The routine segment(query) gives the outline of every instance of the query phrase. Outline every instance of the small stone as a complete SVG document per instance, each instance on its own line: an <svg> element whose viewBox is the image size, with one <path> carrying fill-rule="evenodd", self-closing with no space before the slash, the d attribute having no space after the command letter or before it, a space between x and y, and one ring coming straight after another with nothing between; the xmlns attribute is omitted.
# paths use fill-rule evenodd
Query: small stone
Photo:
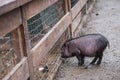
<svg viewBox="0 0 120 80"><path fill-rule="evenodd" d="M96 13L96 17L97 16L100 14Z"/></svg>

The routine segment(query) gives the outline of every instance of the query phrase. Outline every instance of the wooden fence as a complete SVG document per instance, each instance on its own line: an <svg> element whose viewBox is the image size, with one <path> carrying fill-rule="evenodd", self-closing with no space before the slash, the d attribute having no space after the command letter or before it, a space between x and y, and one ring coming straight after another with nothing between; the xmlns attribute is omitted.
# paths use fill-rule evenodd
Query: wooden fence
<svg viewBox="0 0 120 80"><path fill-rule="evenodd" d="M52 80L58 68L61 63L60 54L60 49L63 43L68 39L74 37L79 36L81 28L82 28L85 23L88 16L92 9L95 2L95 0L4 0L0 2L0 79L5 80ZM47 68L47 71L43 72L44 71L40 71L40 68Z"/></svg>

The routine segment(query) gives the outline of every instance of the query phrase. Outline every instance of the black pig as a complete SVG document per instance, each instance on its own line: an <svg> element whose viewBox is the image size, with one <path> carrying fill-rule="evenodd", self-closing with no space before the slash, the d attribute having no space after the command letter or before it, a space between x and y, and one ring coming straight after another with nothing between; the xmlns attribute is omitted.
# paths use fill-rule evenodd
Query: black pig
<svg viewBox="0 0 120 80"><path fill-rule="evenodd" d="M78 60L78 65L83 65L84 63L84 59L85 55L87 57L95 57L90 64L91 65L93 65L96 61L98 58L97 65L101 65L100 64L102 60L103 54L103 52L107 46L108 44L109 46L109 42L103 35L99 34L88 34L86 35L85 35L75 38L69 40L65 42L61 49L61 57L64 58L68 58L76 56Z"/></svg>

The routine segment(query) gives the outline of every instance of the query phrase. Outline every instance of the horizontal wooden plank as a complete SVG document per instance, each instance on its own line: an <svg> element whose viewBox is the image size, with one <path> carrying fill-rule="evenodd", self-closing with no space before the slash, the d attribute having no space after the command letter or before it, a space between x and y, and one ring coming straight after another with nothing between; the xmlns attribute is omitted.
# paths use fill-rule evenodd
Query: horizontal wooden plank
<svg viewBox="0 0 120 80"><path fill-rule="evenodd" d="M92 10L94 5L94 1L90 6L86 12L88 15Z"/></svg>
<svg viewBox="0 0 120 80"><path fill-rule="evenodd" d="M26 15L26 19L28 19L39 13L43 10L47 8L49 6L53 4L59 0L34 0L29 3L23 6L23 11Z"/></svg>
<svg viewBox="0 0 120 80"><path fill-rule="evenodd" d="M3 79L4 80L27 80L29 76L29 71L28 67L27 58L24 57L21 61L21 62L16 65L12 70L11 72L6 75Z"/></svg>
<svg viewBox="0 0 120 80"><path fill-rule="evenodd" d="M0 37L1 37L8 33L16 28L22 23L21 16L20 9L16 9L8 13L1 16L0 17Z"/></svg>
<svg viewBox="0 0 120 80"><path fill-rule="evenodd" d="M15 0L0 0L0 7L6 5L10 3L15 2Z"/></svg>
<svg viewBox="0 0 120 80"><path fill-rule="evenodd" d="M82 0L79 0L75 6L71 9L72 20L76 17L82 8L81 1Z"/></svg>
<svg viewBox="0 0 120 80"><path fill-rule="evenodd" d="M40 42L31 50L33 58L33 64L34 66L38 66L39 65L42 58L45 57L45 56L53 46L60 37L65 30L66 30L69 25L70 25L71 21L70 13L67 13L53 28L43 37L44 38L40 40L42 41L38 41Z"/></svg>
<svg viewBox="0 0 120 80"><path fill-rule="evenodd" d="M4 14L22 5L23 5L28 2L33 1L31 0L0 0L0 15Z"/></svg>
<svg viewBox="0 0 120 80"><path fill-rule="evenodd" d="M72 38L74 38L80 36L82 33L81 29L83 28L83 23L82 21L79 25L79 27L77 27L77 28L73 33Z"/></svg>
<svg viewBox="0 0 120 80"><path fill-rule="evenodd" d="M82 7L86 4L88 0L81 0L82 5L81 3Z"/></svg>
<svg viewBox="0 0 120 80"><path fill-rule="evenodd" d="M72 33L73 33L78 26L81 20L81 12L80 12L77 17L73 20L71 27Z"/></svg>
<svg viewBox="0 0 120 80"><path fill-rule="evenodd" d="M86 4L87 0L79 0L75 6L71 9L72 20L76 17L85 4Z"/></svg>
<svg viewBox="0 0 120 80"><path fill-rule="evenodd" d="M53 80L54 77L58 69L62 62L61 58L60 60L61 57L59 56L57 60L56 61L56 62L53 67L51 71L53 72L49 73L49 74L46 80Z"/></svg>

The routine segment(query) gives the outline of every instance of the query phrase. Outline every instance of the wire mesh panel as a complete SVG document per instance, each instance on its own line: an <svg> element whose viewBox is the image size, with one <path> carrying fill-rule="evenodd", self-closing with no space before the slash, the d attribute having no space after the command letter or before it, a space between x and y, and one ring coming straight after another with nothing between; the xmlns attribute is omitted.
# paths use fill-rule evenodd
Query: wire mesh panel
<svg viewBox="0 0 120 80"><path fill-rule="evenodd" d="M58 61L60 57L60 51L61 47L66 40L70 38L70 29L68 28L62 35L58 40L53 47L49 52L42 60L40 64L39 68L47 66L48 67L48 71L46 72L40 71L39 69L35 70L35 74L34 72L35 76L34 74L35 80L44 80L48 79L49 80L48 77L49 76L53 73L55 73L55 69L58 65L59 63L58 62L60 61Z"/></svg>
<svg viewBox="0 0 120 80"><path fill-rule="evenodd" d="M12 37L11 33L7 34L6 36L2 37L0 37L0 80L9 72L10 72L10 70L14 67L17 62L16 63L17 56L15 55L15 51L13 45L14 39Z"/></svg>
<svg viewBox="0 0 120 80"><path fill-rule="evenodd" d="M88 0L87 3L87 10L88 10L93 2L93 0Z"/></svg>
<svg viewBox="0 0 120 80"><path fill-rule="evenodd" d="M76 3L80 0L71 0L71 9Z"/></svg>
<svg viewBox="0 0 120 80"><path fill-rule="evenodd" d="M64 10L63 6L64 2L63 4L64 1L63 0L59 0L59 1L47 8L38 14L34 16L27 21L28 26L29 36L31 43L31 47L35 47L34 46L47 32L61 19L64 15Z"/></svg>
<svg viewBox="0 0 120 80"><path fill-rule="evenodd" d="M81 18L83 18L86 14L86 3L81 10Z"/></svg>

